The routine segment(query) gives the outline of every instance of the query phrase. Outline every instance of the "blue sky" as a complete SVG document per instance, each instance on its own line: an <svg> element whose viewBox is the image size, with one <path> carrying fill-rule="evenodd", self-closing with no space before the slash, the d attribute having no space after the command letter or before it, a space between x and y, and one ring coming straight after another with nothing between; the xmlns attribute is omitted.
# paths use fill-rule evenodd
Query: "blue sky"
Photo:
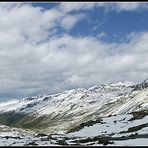
<svg viewBox="0 0 148 148"><path fill-rule="evenodd" d="M122 10L121 12L116 12L118 11L114 10L107 12L105 11L107 10L102 7L94 7L94 8L90 10L80 11L82 10L78 11L87 14L87 17L78 22L68 33L69 34L73 36L79 36L77 35L86 36L93 36L97 37L97 35L103 32L106 34L106 35L101 38L102 41L109 42L121 42L126 39L126 36L132 32L143 32L147 30L148 28L148 17L147 13L148 13L147 9L139 10L130 10L126 11ZM32 5L36 7L42 7L47 10L59 6L57 5L61 5L58 3L33 3ZM73 14L78 13L74 11ZM108 4L106 1L106 5ZM146 5L148 4L143 4Z"/></svg>
<svg viewBox="0 0 148 148"><path fill-rule="evenodd" d="M0 100L25 97L40 94L51 94L60 92L66 90L80 87L87 88L104 83L109 83L121 81L124 81L131 84L140 82L147 78L148 74L148 21L148 3L133 2L117 3L98 2L94 3L80 2L74 2L52 3L0 3L0 35L1 33L0 43Z"/></svg>

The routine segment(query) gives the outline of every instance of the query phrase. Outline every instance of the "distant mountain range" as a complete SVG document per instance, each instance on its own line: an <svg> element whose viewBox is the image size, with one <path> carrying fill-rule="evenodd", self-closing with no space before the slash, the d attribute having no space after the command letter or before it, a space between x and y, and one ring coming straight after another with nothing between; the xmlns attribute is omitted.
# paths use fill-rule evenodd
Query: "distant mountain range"
<svg viewBox="0 0 148 148"><path fill-rule="evenodd" d="M139 137L143 139L148 138L147 132L148 120L148 80L142 81L142 83L130 86L123 82L114 83L98 85L92 87L88 89L78 88L79 89L68 90L58 94L25 98L21 100L13 100L5 102L0 102L0 137L1 135L1 128L2 126L9 130L16 129L13 131L23 130L37 133L40 137L45 136L45 140L47 144L43 144L42 138L38 138L36 142L37 145L52 145L65 145L70 144L67 140L73 140L73 144L78 145L97 145L101 144L118 145L126 145L125 141L131 139L138 140ZM66 137L68 139L62 139L64 143L58 141L59 136L64 138ZM54 137L48 137L54 134L56 139L52 144L51 140L54 140ZM2 140L4 137L0 138L0 145L4 145ZM141 131L140 135L136 132L145 129L144 131ZM134 143L130 142L129 145L134 145L136 141ZM143 142L143 144L148 144L148 142ZM130 137L131 132L134 135ZM120 136L124 134L124 137ZM33 142L35 140L33 136ZM20 143L16 144L20 146ZM8 131L6 129L5 133ZM50 144L48 143L50 140ZM12 138L11 136L8 137Z"/></svg>

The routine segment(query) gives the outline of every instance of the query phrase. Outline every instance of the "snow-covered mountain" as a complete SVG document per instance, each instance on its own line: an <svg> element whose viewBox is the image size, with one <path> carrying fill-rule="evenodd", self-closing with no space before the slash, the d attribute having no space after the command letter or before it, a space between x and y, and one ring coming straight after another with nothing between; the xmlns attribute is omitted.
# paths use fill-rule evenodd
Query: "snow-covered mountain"
<svg viewBox="0 0 148 148"><path fill-rule="evenodd" d="M30 129L36 132L42 132L46 134L63 134L73 130L83 124L92 121L96 121L101 118L110 118L115 115L119 116L121 115L127 119L129 113L138 112L145 111L143 110L148 110L148 80L142 81L142 83L130 86L129 84L122 82L98 85L92 87L88 89L80 88L66 91L58 94L42 96L42 95L35 97L31 97L25 98L21 100L14 100L6 102L0 102L0 123L7 126L21 128ZM82 135L78 131L77 136Z"/></svg>

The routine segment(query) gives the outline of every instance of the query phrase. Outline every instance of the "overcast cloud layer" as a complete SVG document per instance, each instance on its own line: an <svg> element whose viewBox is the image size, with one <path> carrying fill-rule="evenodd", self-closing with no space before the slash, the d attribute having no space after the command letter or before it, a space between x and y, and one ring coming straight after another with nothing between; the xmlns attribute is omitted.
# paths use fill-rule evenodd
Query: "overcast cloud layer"
<svg viewBox="0 0 148 148"><path fill-rule="evenodd" d="M50 94L60 92L67 89L82 87L87 88L93 85L97 84L115 82L123 80L124 81L129 81L135 83L142 81L148 77L148 32L134 33L129 34L130 42L126 43L106 43L92 36L83 36L75 37L67 33L77 24L77 23L88 16L82 11L94 9L94 7L103 7L108 11L116 11L120 14L120 11L136 11L136 9L147 9L147 6L140 3L133 3L132 5L127 3L123 5L122 3L108 5L103 3L86 3L70 5L67 3L63 3L49 10L45 10L40 7L34 7L30 4L21 4L17 5L13 4L2 4L1 2L0 7L0 85L0 98L11 98L23 97L40 93L45 94L43 93ZM58 35L58 27L60 27L66 32L61 35ZM71 11L78 11L72 15Z"/></svg>

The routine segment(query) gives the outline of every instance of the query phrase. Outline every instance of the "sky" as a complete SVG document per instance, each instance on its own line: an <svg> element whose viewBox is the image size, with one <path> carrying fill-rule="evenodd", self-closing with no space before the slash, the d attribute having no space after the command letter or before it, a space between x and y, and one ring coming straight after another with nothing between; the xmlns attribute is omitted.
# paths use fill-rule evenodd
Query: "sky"
<svg viewBox="0 0 148 148"><path fill-rule="evenodd" d="M124 81L132 84L141 82L148 78L148 3L132 2L66 2L56 3L52 2L40 3L1 3L0 4L0 100L19 98L41 94L52 94L75 88L88 88L95 85Z"/></svg>

